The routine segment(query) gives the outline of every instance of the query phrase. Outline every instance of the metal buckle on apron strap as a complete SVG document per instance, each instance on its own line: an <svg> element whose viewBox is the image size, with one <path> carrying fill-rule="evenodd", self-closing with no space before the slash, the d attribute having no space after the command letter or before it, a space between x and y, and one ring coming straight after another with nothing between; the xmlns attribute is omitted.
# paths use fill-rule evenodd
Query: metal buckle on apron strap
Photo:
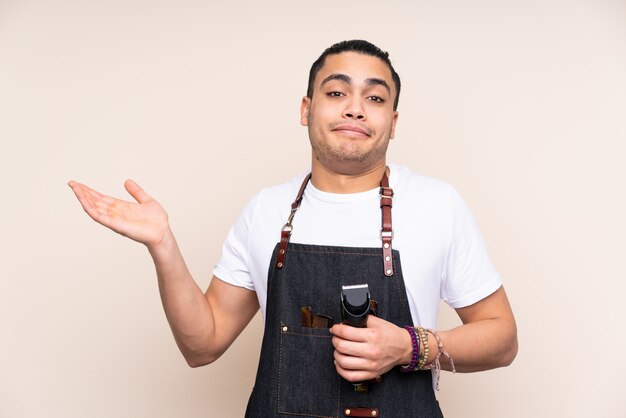
<svg viewBox="0 0 626 418"><path fill-rule="evenodd" d="M392 240L394 236L393 230L389 231L385 231L385 230L381 228L380 235L380 239L383 240L387 239Z"/></svg>
<svg viewBox="0 0 626 418"><path fill-rule="evenodd" d="M284 263L287 245L289 241L291 233L293 232L293 228L292 221L297 210L297 207L291 209L291 212L286 223L285 223L281 229L281 238L280 243L279 250L276 263L276 268L282 269Z"/></svg>
<svg viewBox="0 0 626 418"><path fill-rule="evenodd" d="M387 186L380 186L380 194L381 198L384 198L393 199L394 193L392 188Z"/></svg>
<svg viewBox="0 0 626 418"><path fill-rule="evenodd" d="M293 229L292 222L294 217L297 210L297 206L296 208L292 208L290 214L286 223L283 227L283 231L286 227L290 227L292 229Z"/></svg>
<svg viewBox="0 0 626 418"><path fill-rule="evenodd" d="M304 190L311 177L311 172L305 178L300 188L297 196L291 207L291 211L286 224L282 227L280 244L275 267L281 270L284 265L287 246L288 245L293 228L292 222L296 212L300 205L303 196Z"/></svg>

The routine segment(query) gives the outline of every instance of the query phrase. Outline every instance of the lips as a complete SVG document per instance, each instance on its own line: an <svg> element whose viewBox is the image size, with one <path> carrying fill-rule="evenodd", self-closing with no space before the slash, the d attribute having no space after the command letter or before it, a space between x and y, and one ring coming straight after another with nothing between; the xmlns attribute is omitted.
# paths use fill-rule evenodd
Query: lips
<svg viewBox="0 0 626 418"><path fill-rule="evenodd" d="M369 136L371 135L368 129L356 125L352 125L346 124L345 125L341 125L333 127L332 130L334 131L338 131L344 133L351 134L355 134Z"/></svg>

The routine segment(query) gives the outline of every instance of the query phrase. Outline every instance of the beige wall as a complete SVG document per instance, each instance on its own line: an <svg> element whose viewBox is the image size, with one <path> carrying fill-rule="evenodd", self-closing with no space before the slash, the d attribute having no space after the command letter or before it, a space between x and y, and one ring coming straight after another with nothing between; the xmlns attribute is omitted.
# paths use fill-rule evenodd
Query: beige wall
<svg viewBox="0 0 626 418"><path fill-rule="evenodd" d="M224 2L192 1L0 0L0 180L1 184L0 371L0 417L241 417L254 378L262 325L258 317L224 357L211 367L189 370L176 349L161 308L151 262L145 249L94 224L82 211L65 182L73 177L114 196L124 196L122 181L131 176L165 205L189 266L200 286L206 287L226 232L247 199L260 187L285 180L307 168L309 155L306 132L298 123L298 108L311 62L328 45L342 39L363 37L388 50L403 80L399 126L389 159L454 183L472 206L505 283L518 320L521 352L512 367L486 373L443 376L439 396L446 417L626 417L623 319L626 151L626 4L622 1L315 1ZM454 313L443 309L442 328L455 325Z"/></svg>

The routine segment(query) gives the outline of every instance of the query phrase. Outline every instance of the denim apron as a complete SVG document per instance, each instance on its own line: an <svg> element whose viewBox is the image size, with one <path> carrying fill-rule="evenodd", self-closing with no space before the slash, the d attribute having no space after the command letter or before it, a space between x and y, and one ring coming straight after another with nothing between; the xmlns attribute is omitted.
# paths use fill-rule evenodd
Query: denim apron
<svg viewBox="0 0 626 418"><path fill-rule="evenodd" d="M268 273L267 307L264 334L256 380L247 408L245 416L251 418L290 417L372 417L395 418L420 417L428 418L442 417L433 389L431 371L402 373L397 366L375 381L368 382L366 392L355 390L355 386L338 375L334 365L332 336L326 327L302 326L302 307L321 317L330 317L336 323L341 321L340 291L342 286L368 283L371 297L377 302L377 316L399 326L413 325L401 269L399 252L392 249L391 205L393 192L388 186L386 171L381 182L382 248L364 248L329 246L289 243L294 215L299 206L310 175L303 182L288 220L281 233L281 240L274 249Z"/></svg>

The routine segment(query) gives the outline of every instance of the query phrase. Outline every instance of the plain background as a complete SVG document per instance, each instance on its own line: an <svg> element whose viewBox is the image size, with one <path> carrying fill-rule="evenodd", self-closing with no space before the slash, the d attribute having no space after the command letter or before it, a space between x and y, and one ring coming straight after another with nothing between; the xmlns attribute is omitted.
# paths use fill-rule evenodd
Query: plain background
<svg viewBox="0 0 626 418"><path fill-rule="evenodd" d="M438 396L447 417L626 417L623 319L626 151L626 2L617 0L465 1L192 1L0 0L0 185L2 193L0 247L0 416L5 418L76 417L241 417L255 376L263 324L258 316L225 356L209 368L189 369L177 350L162 311L152 265L146 249L93 223L83 212L65 182L73 178L113 196L127 198L121 183L132 177L165 206L190 269L202 289L207 286L228 229L249 197L263 186L279 183L308 169L310 156L306 130L300 126L298 112L311 62L329 45L342 39L365 38L388 50L403 82L397 135L390 148L390 161L405 164L420 173L449 181L461 191L473 210L504 282L518 321L520 352L512 367L478 374L443 375ZM443 305L440 329L457 325L454 313Z"/></svg>

